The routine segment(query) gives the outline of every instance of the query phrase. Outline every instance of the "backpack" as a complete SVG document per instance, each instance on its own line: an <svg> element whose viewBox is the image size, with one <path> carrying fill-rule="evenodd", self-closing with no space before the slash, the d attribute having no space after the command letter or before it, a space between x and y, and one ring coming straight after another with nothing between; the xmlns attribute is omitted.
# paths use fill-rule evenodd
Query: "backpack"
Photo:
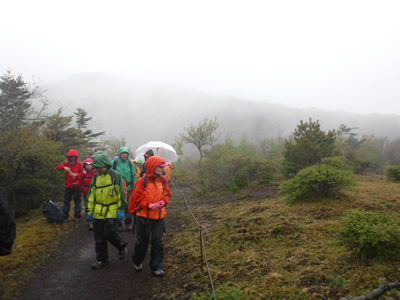
<svg viewBox="0 0 400 300"><path fill-rule="evenodd" d="M59 223L64 223L64 219L61 212L59 208L52 200L47 200L49 201L45 201L42 210L43 215L46 217L49 223L56 223L61 224Z"/></svg>

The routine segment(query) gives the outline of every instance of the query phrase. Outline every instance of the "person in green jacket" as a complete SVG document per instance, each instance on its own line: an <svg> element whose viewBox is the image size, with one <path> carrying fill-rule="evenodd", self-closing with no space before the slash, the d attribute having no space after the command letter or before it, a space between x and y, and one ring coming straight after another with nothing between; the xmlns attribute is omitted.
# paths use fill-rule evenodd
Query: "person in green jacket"
<svg viewBox="0 0 400 300"><path fill-rule="evenodd" d="M119 156L113 160L112 169L116 171L121 174L127 186L127 195L126 200L127 198L128 203L134 187L134 185L137 179L135 166L128 157L130 153L128 147L121 147L119 151ZM119 222L118 227L119 231L123 231L123 225L124 223L127 231L132 230L132 216L127 208L125 211L125 217L123 221Z"/></svg>
<svg viewBox="0 0 400 300"><path fill-rule="evenodd" d="M122 220L124 216L124 212L127 206L125 199L125 191L122 176L117 172L111 169L112 162L106 154L98 154L94 159L93 166L98 171L94 177L88 191L88 214L87 218L89 222L93 221L94 236L95 242L95 248L97 260L92 266L94 270L99 269L108 265L108 253L107 242L110 243L119 250L119 259L124 259L127 253L127 242L121 238L117 231L117 221Z"/></svg>

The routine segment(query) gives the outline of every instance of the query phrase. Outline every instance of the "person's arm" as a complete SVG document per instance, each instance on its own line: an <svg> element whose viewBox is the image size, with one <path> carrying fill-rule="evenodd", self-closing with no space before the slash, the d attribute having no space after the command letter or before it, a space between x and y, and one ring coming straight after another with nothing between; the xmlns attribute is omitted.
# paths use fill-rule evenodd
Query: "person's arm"
<svg viewBox="0 0 400 300"><path fill-rule="evenodd" d="M62 171L60 170L65 170L65 163L67 162L63 162L61 163L55 167L57 168L55 169Z"/></svg>
<svg viewBox="0 0 400 300"><path fill-rule="evenodd" d="M137 180L136 172L136 168L134 164L130 161L129 163L131 164L132 168L130 168L131 172L131 176L132 182L131 181L132 188L133 190L134 186L134 185Z"/></svg>
<svg viewBox="0 0 400 300"><path fill-rule="evenodd" d="M133 191L129 200L129 204L128 209L131 214L133 214L137 208L137 205L140 205L140 199L142 199L144 194L144 184L143 179L139 179L136 183Z"/></svg>
<svg viewBox="0 0 400 300"><path fill-rule="evenodd" d="M88 214L93 214L94 209L95 195L95 186L94 182L95 176L94 176L88 190L88 194L86 198L87 200L86 206L88 209Z"/></svg>

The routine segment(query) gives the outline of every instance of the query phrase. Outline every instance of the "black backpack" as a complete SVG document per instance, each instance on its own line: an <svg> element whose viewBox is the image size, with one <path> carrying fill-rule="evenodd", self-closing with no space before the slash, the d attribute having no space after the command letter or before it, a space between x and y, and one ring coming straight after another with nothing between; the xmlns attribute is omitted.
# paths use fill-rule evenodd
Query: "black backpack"
<svg viewBox="0 0 400 300"><path fill-rule="evenodd" d="M64 222L64 219L60 210L56 204L51 200L47 200L49 201L45 201L45 202L42 209L43 214L47 219L49 223L57 223L59 224Z"/></svg>

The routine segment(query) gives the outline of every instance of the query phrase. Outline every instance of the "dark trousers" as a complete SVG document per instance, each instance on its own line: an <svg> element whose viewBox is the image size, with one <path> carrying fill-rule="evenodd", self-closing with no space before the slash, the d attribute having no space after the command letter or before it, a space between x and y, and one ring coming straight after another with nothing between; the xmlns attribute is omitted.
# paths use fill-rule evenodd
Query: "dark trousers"
<svg viewBox="0 0 400 300"><path fill-rule="evenodd" d="M81 189L79 188L65 188L64 197L64 203L62 209L63 215L66 220L69 216L70 204L70 202L73 198L75 206L74 213L74 217L79 218L81 217L81 208L82 210L81 201Z"/></svg>
<svg viewBox="0 0 400 300"><path fill-rule="evenodd" d="M133 262L137 265L141 264L145 258L149 243L151 240L151 253L150 266L153 271L157 270L162 269L162 262L164 255L163 235L164 231L165 225L164 219L157 220L153 220L146 218L141 217L137 217L136 230L136 240L134 253L132 257Z"/></svg>
<svg viewBox="0 0 400 300"><path fill-rule="evenodd" d="M108 241L116 248L121 251L127 246L127 242L123 240L117 232L117 219L94 219L93 224L95 244L95 249L96 253L97 261L108 262Z"/></svg>

